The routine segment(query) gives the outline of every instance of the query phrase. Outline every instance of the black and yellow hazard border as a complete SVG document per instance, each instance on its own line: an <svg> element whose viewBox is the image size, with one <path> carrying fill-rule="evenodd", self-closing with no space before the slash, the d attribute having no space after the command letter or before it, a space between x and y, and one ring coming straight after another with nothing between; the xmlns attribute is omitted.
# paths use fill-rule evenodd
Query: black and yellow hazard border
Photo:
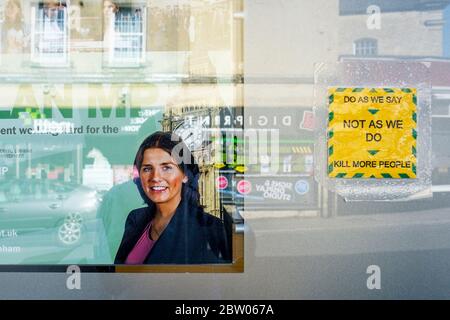
<svg viewBox="0 0 450 320"><path fill-rule="evenodd" d="M417 90L413 88L387 88L365 87L328 87L327 150L327 154L328 158L327 167L328 178L363 179L413 179L417 177L417 94ZM371 160L376 158L377 154L383 156L381 151L376 148L371 148L364 150L359 150L352 149L356 141L351 141L351 135L347 135L345 143L337 143L343 141L342 134L340 141L336 141L336 129L339 125L336 120L338 114L342 115L347 111L342 109L344 105L341 98L346 95L358 96L389 95L393 95L405 97L406 102L401 106L403 113L404 119L410 134L402 135L400 140L404 150L400 150L396 156L400 159L407 159L410 165L407 169L388 170L382 170L379 168L373 170L363 169L357 170L354 168L347 169L340 167L336 167L336 159L340 159L348 157L346 154L355 153L359 153L359 157ZM383 109L388 118L393 111L388 109L385 105L381 104L366 103L361 104L353 103L347 104L346 108L352 108L356 107L363 111L365 115L372 119L376 116L383 116ZM391 144L396 144L394 138ZM355 111L349 109L350 113ZM392 158L392 151L389 156ZM341 155L336 156L337 152Z"/></svg>

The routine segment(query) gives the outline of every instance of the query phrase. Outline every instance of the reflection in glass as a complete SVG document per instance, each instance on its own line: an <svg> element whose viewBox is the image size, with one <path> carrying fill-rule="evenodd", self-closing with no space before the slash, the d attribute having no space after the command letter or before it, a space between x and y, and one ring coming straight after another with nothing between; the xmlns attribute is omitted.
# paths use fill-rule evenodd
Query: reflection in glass
<svg viewBox="0 0 450 320"><path fill-rule="evenodd" d="M32 6L32 41L33 45L32 50L32 60L37 63L49 65L60 64L64 64L68 62L68 48L69 32L66 5L59 2L59 1L50 0L39 3L37 6Z"/></svg>
<svg viewBox="0 0 450 320"><path fill-rule="evenodd" d="M5 18L2 29L3 48L2 52L7 54L16 53L23 53L28 46L28 38L26 34L21 3L19 0L8 0L6 3L4 16Z"/></svg>
<svg viewBox="0 0 450 320"><path fill-rule="evenodd" d="M145 6L118 5L108 0L104 2L104 45L107 55L107 62L110 64L137 64L143 61L145 56L145 16Z"/></svg>

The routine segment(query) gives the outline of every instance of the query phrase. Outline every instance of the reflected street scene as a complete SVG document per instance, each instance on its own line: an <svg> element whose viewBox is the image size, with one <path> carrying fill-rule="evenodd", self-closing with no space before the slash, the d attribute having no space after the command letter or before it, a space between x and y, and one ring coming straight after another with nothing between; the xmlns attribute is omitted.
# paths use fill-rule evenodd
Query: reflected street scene
<svg viewBox="0 0 450 320"><path fill-rule="evenodd" d="M13 271L19 266L38 272L74 264L95 272L83 289L94 297L152 299L157 291L159 299L422 299L450 297L450 69L450 0L321 0L313 1L257 0L131 0L53 1L0 0L0 270ZM400 108L410 121L398 121L390 142L380 147L359 147L363 127L352 127L345 137L345 150L337 151L329 141L351 123L342 114L360 122L392 117ZM329 159L334 156L344 159L359 151L368 162L388 149L393 155L414 160L408 174L379 173L336 171ZM393 92L408 95L408 109L400 100L383 110L367 97L378 92L392 99ZM146 138L158 131L170 133L184 141L176 148L154 140L140 146ZM355 111L358 102L330 106L345 89L361 99L366 109ZM146 150L170 153L170 161L143 163ZM162 215L161 202L149 200L175 194L169 215ZM381 270L381 288L373 288L368 281L374 266ZM421 192L407 192L412 183L422 179L427 183ZM152 261L152 253L165 263L124 263L128 261ZM382 191L385 198L358 197ZM189 263L213 256L215 263ZM110 278L101 267L121 275ZM133 277L139 272L153 273L145 277ZM339 72L332 72L329 66L339 65ZM335 119L342 119L335 127L328 125ZM176 216L180 207L188 214ZM409 195L396 198L395 192ZM175 282L172 273L180 273Z"/></svg>

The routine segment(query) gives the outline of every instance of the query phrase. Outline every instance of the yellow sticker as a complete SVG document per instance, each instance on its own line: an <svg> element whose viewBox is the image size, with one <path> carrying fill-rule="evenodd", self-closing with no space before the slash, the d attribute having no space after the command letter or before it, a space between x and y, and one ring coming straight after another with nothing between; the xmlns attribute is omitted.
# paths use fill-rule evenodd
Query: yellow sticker
<svg viewBox="0 0 450 320"><path fill-rule="evenodd" d="M328 89L329 101L329 110L327 134L328 142L328 177L333 178L370 178L393 179L409 179L416 178L417 130L417 93L415 88L380 88L334 87Z"/></svg>

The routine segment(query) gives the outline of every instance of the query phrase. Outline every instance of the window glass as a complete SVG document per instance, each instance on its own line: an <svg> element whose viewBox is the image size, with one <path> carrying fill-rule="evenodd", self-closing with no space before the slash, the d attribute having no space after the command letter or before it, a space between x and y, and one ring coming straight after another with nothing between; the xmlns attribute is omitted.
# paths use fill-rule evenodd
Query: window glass
<svg viewBox="0 0 450 320"><path fill-rule="evenodd" d="M377 55L378 50L377 49L377 40L375 39L370 39L367 38L363 39L359 39L354 42L354 54L357 56L372 56Z"/></svg>
<svg viewBox="0 0 450 320"><path fill-rule="evenodd" d="M47 1L36 4L32 8L32 23L31 28L32 36L32 60L37 63L41 64L57 66L68 62L69 46L69 35L67 11L66 5L57 1Z"/></svg>

